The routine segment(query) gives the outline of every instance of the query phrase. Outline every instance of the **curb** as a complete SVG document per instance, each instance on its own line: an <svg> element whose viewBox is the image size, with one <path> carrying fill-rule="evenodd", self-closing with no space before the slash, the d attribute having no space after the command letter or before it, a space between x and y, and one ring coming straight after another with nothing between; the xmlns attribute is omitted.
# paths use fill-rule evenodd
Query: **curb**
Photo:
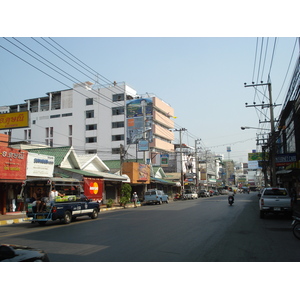
<svg viewBox="0 0 300 300"><path fill-rule="evenodd" d="M29 221L32 219L25 217L27 218L22 218L14 219L4 220L0 221L0 226L4 225L8 225L21 223L24 222ZM124 209L124 207L114 207L110 208L101 208L100 213L106 211L110 211L115 210ZM132 208L135 206L133 205L126 205L126 208ZM137 204L137 207L140 207L141 205L142 204Z"/></svg>
<svg viewBox="0 0 300 300"><path fill-rule="evenodd" d="M31 220L31 218L20 218L18 219L13 219L0 221L0 226L3 225L17 224L20 223Z"/></svg>

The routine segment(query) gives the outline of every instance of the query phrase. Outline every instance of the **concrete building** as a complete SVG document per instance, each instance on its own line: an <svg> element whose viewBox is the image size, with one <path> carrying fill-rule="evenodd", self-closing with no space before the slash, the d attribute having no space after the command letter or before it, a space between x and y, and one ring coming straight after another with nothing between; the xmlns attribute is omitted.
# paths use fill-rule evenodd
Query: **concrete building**
<svg viewBox="0 0 300 300"><path fill-rule="evenodd" d="M33 144L42 144L52 147L73 146L78 154L97 154L103 160L114 160L122 158L124 160L142 159L146 162L151 161L156 164L160 164L160 153L170 152L174 151L173 140L175 134L168 129L174 129L174 123L172 119L174 112L172 107L157 97L148 95L146 97L137 94L135 90L124 83L115 83L105 86L99 85L88 82L76 84L70 89L46 93L46 96L25 100L25 103L6 106L0 108L0 112L7 113L30 111L30 124L28 128L17 128L10 131L1 129L0 133L10 134L12 142L26 141Z"/></svg>

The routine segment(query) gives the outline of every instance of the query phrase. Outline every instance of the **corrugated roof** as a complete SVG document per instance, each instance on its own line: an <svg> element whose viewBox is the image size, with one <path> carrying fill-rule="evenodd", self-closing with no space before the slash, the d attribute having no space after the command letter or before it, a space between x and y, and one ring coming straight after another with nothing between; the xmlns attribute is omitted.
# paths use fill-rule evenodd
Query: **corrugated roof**
<svg viewBox="0 0 300 300"><path fill-rule="evenodd" d="M59 166L62 162L70 150L71 148L69 145L68 147L64 147L46 148L41 148L29 149L26 151L45 155L53 156L55 157L55 161L54 162L55 166Z"/></svg>
<svg viewBox="0 0 300 300"><path fill-rule="evenodd" d="M76 173L84 176L95 177L99 177L107 180L118 181L128 181L128 178L126 177L114 174L102 172L89 172L82 170L78 169L60 168L67 171Z"/></svg>

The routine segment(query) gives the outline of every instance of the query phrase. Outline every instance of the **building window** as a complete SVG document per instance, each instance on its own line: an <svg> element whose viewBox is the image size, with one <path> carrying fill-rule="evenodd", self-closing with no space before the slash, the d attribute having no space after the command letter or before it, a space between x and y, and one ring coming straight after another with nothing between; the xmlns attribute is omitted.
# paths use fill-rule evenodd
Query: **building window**
<svg viewBox="0 0 300 300"><path fill-rule="evenodd" d="M124 101L124 94L114 94L112 99L114 103L115 102L120 101Z"/></svg>
<svg viewBox="0 0 300 300"><path fill-rule="evenodd" d="M61 115L63 116L61 117L65 117L72 116L72 113L66 113Z"/></svg>
<svg viewBox="0 0 300 300"><path fill-rule="evenodd" d="M60 93L58 94L52 94L51 109L52 110L56 110L61 108L61 97Z"/></svg>
<svg viewBox="0 0 300 300"><path fill-rule="evenodd" d="M112 122L112 128L124 128L124 121L119 121L121 122Z"/></svg>
<svg viewBox="0 0 300 300"><path fill-rule="evenodd" d="M94 118L94 110L88 110L90 111L86 111L86 116L87 120L89 118Z"/></svg>
<svg viewBox="0 0 300 300"><path fill-rule="evenodd" d="M31 138L31 129L27 129L29 130L24 130L24 139L26 140L30 140Z"/></svg>
<svg viewBox="0 0 300 300"><path fill-rule="evenodd" d="M112 154L120 154L120 148L112 148Z"/></svg>
<svg viewBox="0 0 300 300"><path fill-rule="evenodd" d="M120 115L124 114L124 108L123 106L121 107L113 107L112 110L112 115Z"/></svg>
<svg viewBox="0 0 300 300"><path fill-rule="evenodd" d="M97 141L97 137L86 137L86 143L96 143Z"/></svg>
<svg viewBox="0 0 300 300"><path fill-rule="evenodd" d="M49 111L49 98L45 98L47 99L41 99L40 106L40 110L43 111Z"/></svg>
<svg viewBox="0 0 300 300"><path fill-rule="evenodd" d="M52 147L53 147L53 139L50 139L49 142L49 146Z"/></svg>
<svg viewBox="0 0 300 300"><path fill-rule="evenodd" d="M46 132L46 138L50 137L49 136L49 127L47 127L45 128ZM47 145L48 145L48 144L47 143Z"/></svg>
<svg viewBox="0 0 300 300"><path fill-rule="evenodd" d="M72 125L69 125L69 134L71 137L72 133L72 129L73 131Z"/></svg>
<svg viewBox="0 0 300 300"><path fill-rule="evenodd" d="M59 118L60 116L60 114L55 114L57 115L50 115L50 118Z"/></svg>
<svg viewBox="0 0 300 300"><path fill-rule="evenodd" d="M112 141L119 141L124 140L124 135L122 134L120 135L113 135L112 137Z"/></svg>
<svg viewBox="0 0 300 300"><path fill-rule="evenodd" d="M50 137L53 137L53 127L50 127Z"/></svg>
<svg viewBox="0 0 300 300"><path fill-rule="evenodd" d="M69 146L72 146L72 137L69 137Z"/></svg>
<svg viewBox="0 0 300 300"><path fill-rule="evenodd" d="M86 131L92 130L96 130L97 128L97 124L88 124L90 125L86 125Z"/></svg>
<svg viewBox="0 0 300 300"><path fill-rule="evenodd" d="M97 152L97 150L89 149L91 150L87 150L86 149L85 154L96 154Z"/></svg>
<svg viewBox="0 0 300 300"><path fill-rule="evenodd" d="M87 97L86 102L87 107L89 105L93 105L93 98L88 98Z"/></svg>

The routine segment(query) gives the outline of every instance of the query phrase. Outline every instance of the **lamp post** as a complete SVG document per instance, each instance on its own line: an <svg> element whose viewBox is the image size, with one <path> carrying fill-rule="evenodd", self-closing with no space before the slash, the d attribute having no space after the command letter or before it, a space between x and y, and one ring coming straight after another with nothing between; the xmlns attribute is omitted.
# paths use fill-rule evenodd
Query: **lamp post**
<svg viewBox="0 0 300 300"><path fill-rule="evenodd" d="M262 147L262 154L263 166L264 182L266 186L268 179L267 181L268 176L267 176L266 159L266 147L264 144ZM243 130L248 129L266 130L271 131L271 129L264 128L264 129L263 128L259 128L246 126L242 126L241 129Z"/></svg>
<svg viewBox="0 0 300 300"><path fill-rule="evenodd" d="M250 129L265 130L269 130L270 132L270 129L261 128L253 127L243 126L242 125L241 130Z"/></svg>

